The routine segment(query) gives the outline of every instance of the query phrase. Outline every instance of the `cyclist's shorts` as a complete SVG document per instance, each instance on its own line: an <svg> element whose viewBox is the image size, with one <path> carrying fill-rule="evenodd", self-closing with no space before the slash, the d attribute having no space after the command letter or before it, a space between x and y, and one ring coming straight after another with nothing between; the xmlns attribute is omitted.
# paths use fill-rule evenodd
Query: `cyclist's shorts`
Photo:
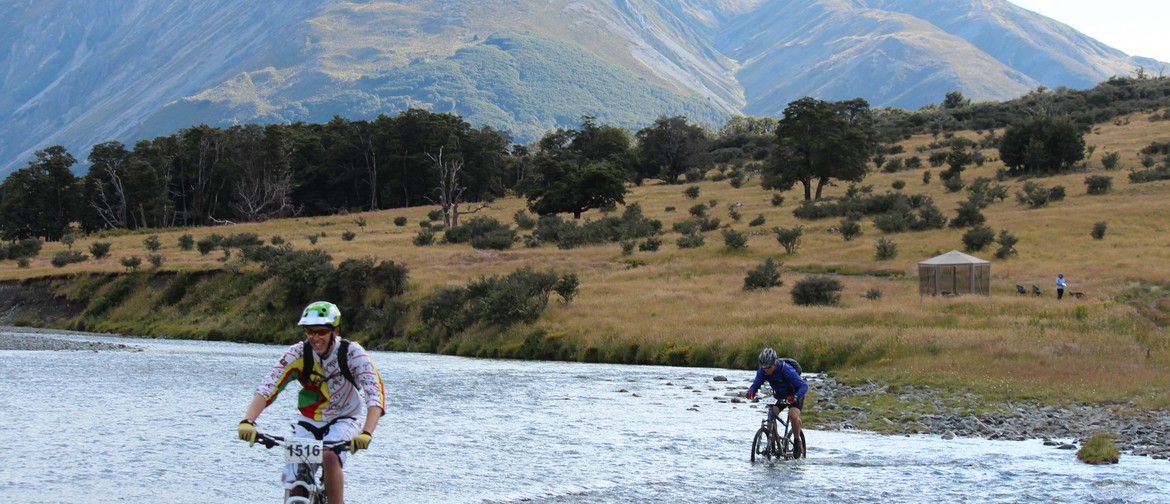
<svg viewBox="0 0 1170 504"><path fill-rule="evenodd" d="M794 403L790 405L786 405L781 403L777 403L776 405L782 412L784 408L792 407L803 411L804 407L803 405L805 397L801 396ZM778 400L783 399L778 397Z"/></svg>
<svg viewBox="0 0 1170 504"><path fill-rule="evenodd" d="M349 417L336 419L332 423L315 421L304 417L300 417L299 422L292 424L293 437L302 438L315 438L315 435L299 423L304 422L323 430L328 424L328 431L323 435L322 441L331 441L350 440L361 431L357 420ZM282 481L288 485L296 480L296 469L298 464L287 464L283 470ZM343 469L349 452L347 451L338 454ZM312 470L316 472L318 464L313 464Z"/></svg>

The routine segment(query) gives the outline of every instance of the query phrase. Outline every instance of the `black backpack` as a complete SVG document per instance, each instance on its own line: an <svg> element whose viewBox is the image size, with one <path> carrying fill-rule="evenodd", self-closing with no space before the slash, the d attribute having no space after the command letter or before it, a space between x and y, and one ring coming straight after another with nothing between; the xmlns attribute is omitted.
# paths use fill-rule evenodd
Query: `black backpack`
<svg viewBox="0 0 1170 504"><path fill-rule="evenodd" d="M360 388L356 382L348 365L348 350L350 343L347 339L341 338L338 348L338 363L344 377L356 388ZM314 366L314 353L310 345L307 340L303 346L302 355L302 370L299 379L303 387L310 383L309 378Z"/></svg>
<svg viewBox="0 0 1170 504"><path fill-rule="evenodd" d="M799 376L803 374L802 369L799 363L796 359L789 357L784 357L779 359L780 360L792 366Z"/></svg>

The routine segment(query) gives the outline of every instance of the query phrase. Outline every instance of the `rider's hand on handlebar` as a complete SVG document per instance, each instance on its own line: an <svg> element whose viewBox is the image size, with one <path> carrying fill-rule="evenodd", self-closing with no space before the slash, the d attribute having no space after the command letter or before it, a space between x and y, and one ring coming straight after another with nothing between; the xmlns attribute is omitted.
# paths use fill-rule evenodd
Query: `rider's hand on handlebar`
<svg viewBox="0 0 1170 504"><path fill-rule="evenodd" d="M257 430L253 422L246 419L240 422L238 426L238 434L240 439L248 442L250 447L253 446L257 438Z"/></svg>
<svg viewBox="0 0 1170 504"><path fill-rule="evenodd" d="M786 404L790 405L795 403L795 399L794 396L787 396L783 401L784 404Z"/></svg>
<svg viewBox="0 0 1170 504"><path fill-rule="evenodd" d="M351 439L351 452L356 453L358 450L367 449L372 439L372 435L369 433L364 431Z"/></svg>
<svg viewBox="0 0 1170 504"><path fill-rule="evenodd" d="M755 395L755 393L753 392L747 392L744 396L748 399L754 399Z"/></svg>

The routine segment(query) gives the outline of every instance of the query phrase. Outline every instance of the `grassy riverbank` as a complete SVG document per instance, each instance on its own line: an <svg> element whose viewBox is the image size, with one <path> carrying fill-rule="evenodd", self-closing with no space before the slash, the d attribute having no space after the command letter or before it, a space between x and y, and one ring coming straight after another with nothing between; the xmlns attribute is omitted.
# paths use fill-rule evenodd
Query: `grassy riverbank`
<svg viewBox="0 0 1170 504"><path fill-rule="evenodd" d="M885 235L897 244L897 258L881 261L874 259L874 242L882 235L869 218L862 221L863 236L847 242L835 231L841 219L800 221L791 214L800 197L798 189L783 194L787 201L777 207L755 177L736 189L725 180L673 186L654 183L632 189L625 202L640 204L646 217L663 220L665 230L689 217L687 210L697 203L709 204L708 213L735 230L750 233L746 249L728 250L719 231L706 232L706 245L696 249L677 248L678 233L668 232L659 251L624 254L618 244L561 250L549 245L500 251L475 250L464 244L412 245L429 207L199 229L180 229L81 238L72 247L85 252L93 241L112 243L111 256L54 269L49 260L66 245L51 242L26 268L0 261L0 280L41 280L52 291L85 307L83 313L55 324L72 329L210 339L292 340L294 313L273 313L278 286L257 273L257 265L178 248L179 237L255 233L267 241L278 236L298 249L321 249L338 261L367 257L407 265L410 283L402 300L409 311L395 338L369 332L351 335L375 347L493 357L540 358L747 368L763 344L800 359L808 371L830 371L841 382L923 386L976 394L990 401L1012 399L1048 402L1105 402L1152 410L1170 407L1170 345L1164 328L1170 320L1170 301L1163 288L1170 285L1170 182L1130 184L1127 169L1140 167L1136 152L1153 141L1168 142L1165 125L1136 115L1125 125L1102 125L1085 139L1097 152L1086 171L1035 180L1046 186L1065 186L1067 198L1039 209L1028 209L1013 200L1023 181L1004 179L1010 197L983 210L988 226L1019 237L1018 256L996 261L990 249L972 254L993 261L991 296L920 297L917 288L917 262L962 246L963 230L951 229ZM581 291L571 304L552 303L538 322L501 331L480 327L435 344L416 321L418 304L442 285L463 285L482 276L505 275L523 266L578 274ZM902 180L905 194L927 194L950 219L967 192L945 193L937 175L944 168L925 168L894 173L872 173L863 184L882 194ZM794 306L789 289L800 279L818 273L832 274L845 285L840 307ZM783 262L783 286L766 291L744 292L744 275L769 257ZM508 223L525 202L508 197L477 213ZM787 256L771 228L804 226L801 248ZM1086 195L1084 180L1087 175L1113 176L1113 191L1103 195ZM145 236L157 233L165 260L157 271L146 262ZM1070 291L1084 292L1084 298L1055 300L1053 282L1057 272L1066 274ZM994 160L963 172L964 180L994 176L1002 164ZM1099 159L1104 152L1120 152L1123 170L1103 171ZM144 265L137 274L125 275L121 257L142 256ZM1015 284L1041 286L1043 297L1016 295ZM905 142L906 157L934 139L917 136ZM1104 240L1089 237L1095 222L1108 223ZM699 187L699 198L687 200L682 191L691 185ZM842 196L846 187L829 187L826 196ZM929 184L923 184L923 170L935 172ZM4 323L39 323L32 317ZM760 214L767 223L748 226ZM863 296L880 290L877 300Z"/></svg>

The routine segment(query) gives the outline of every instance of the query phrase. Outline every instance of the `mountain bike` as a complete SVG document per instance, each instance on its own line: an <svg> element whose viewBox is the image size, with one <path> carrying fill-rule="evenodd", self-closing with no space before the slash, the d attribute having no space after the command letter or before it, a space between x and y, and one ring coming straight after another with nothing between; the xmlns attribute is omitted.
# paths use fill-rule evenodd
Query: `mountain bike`
<svg viewBox="0 0 1170 504"><path fill-rule="evenodd" d="M755 433L752 444L751 462L769 462L773 460L784 460L806 458L806 445L803 428L798 436L794 436L790 428L787 414L778 419L779 414L774 412L773 408L782 413L789 405L782 402L767 406L767 418L761 421L761 426ZM781 424L783 428L783 434L779 433Z"/></svg>
<svg viewBox="0 0 1170 504"><path fill-rule="evenodd" d="M295 482L285 484L284 504L326 504L325 487L323 479L319 479L317 473L322 461L325 450L331 450L338 454L349 450L350 442L346 440L326 442L312 438L286 438L258 432L256 442L268 448L279 446L283 448L286 462L297 465ZM305 496L292 495L299 489L304 492Z"/></svg>

